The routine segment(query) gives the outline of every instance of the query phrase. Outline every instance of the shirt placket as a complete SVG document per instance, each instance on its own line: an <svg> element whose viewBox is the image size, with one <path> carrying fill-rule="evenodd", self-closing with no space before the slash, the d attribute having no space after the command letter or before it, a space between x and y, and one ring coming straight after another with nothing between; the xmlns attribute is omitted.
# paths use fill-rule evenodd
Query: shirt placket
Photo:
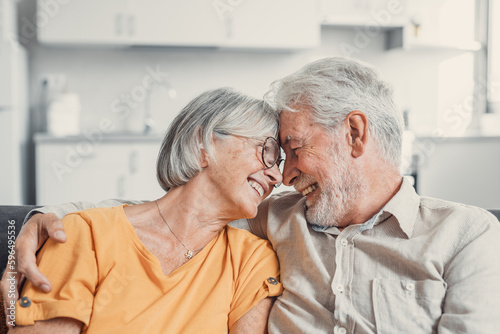
<svg viewBox="0 0 500 334"><path fill-rule="evenodd" d="M334 318L335 322L334 331L335 334L344 334L352 332L352 320L349 316L349 310L351 307L351 290L350 292L353 271L352 267L353 261L353 253L354 249L353 244L353 238L358 233L357 228L353 226L354 227L348 227L337 236L335 244L336 250L335 263L336 261L336 268L331 287L332 291L335 296L335 303Z"/></svg>

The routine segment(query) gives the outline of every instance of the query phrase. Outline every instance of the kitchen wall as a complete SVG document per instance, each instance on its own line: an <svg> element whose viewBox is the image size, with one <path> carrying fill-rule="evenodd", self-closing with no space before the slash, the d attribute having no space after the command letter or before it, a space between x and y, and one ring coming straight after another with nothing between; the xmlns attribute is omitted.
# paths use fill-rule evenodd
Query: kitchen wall
<svg viewBox="0 0 500 334"><path fill-rule="evenodd" d="M31 104L34 112L38 113L42 90L41 80L48 75L64 74L68 82L68 90L79 94L82 106L81 129L94 129L102 118L111 118L116 126L116 131L125 130L139 131L144 107L143 98L137 95L128 118L120 122L118 100L122 94L132 94L137 86L141 86L144 78L152 69L169 74L167 79L177 92L177 97L173 100L168 98L165 90L159 89L153 98L153 108L163 105L163 110L155 115L162 129L188 100L206 89L223 86L233 86L246 93L260 97L265 93L272 81L291 73L310 61L324 56L351 55L375 65L394 84L396 97L401 108L410 110L413 127L421 131L430 131L437 125L438 91L437 83L440 65L443 61L458 56L448 51L384 51L385 36L382 32L366 40L360 39L360 30L336 27L323 27L321 35L321 47L312 50L296 51L220 50L214 49L163 47L152 48L72 47L59 47L39 45L34 37L27 41L30 54L31 92ZM21 4L21 17L33 18L35 14L35 0L23 0ZM345 45L357 46L357 53L351 54L345 52ZM26 20L21 20L20 25L26 29Z"/></svg>
<svg viewBox="0 0 500 334"><path fill-rule="evenodd" d="M144 77L153 72L169 73L166 79L175 88L177 95L176 99L158 98L164 104L163 109L168 116L164 120L166 124L190 99L205 90L222 86L232 86L244 92L261 98L272 81L291 73L310 61L321 56L340 54L337 46L341 41L353 39L354 35L350 30L323 29L322 47L318 50L297 52L245 51L237 51L206 49L166 48L91 49L83 48L62 48L33 45L30 48L31 55L32 95L31 101L33 106L37 105L41 90L41 79L48 74L62 73L67 77L69 90L78 94L82 104L81 125L82 129L92 129L104 116L116 121L117 130L136 130L144 108L142 97L138 94L132 99L137 108L133 109L126 124L120 121L115 102L123 92L132 95L135 87L142 84ZM360 55L369 61L373 53L381 52L383 38L378 38ZM160 87L158 96L163 94ZM161 119L160 114L155 115Z"/></svg>

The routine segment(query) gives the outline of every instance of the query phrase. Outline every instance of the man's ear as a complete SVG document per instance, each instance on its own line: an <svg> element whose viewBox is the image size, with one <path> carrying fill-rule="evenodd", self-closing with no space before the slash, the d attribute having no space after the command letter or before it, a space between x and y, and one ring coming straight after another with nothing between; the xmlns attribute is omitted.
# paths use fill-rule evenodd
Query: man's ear
<svg viewBox="0 0 500 334"><path fill-rule="evenodd" d="M348 128L347 135L348 144L351 148L351 155L355 158L360 157L365 151L368 139L368 120L365 114L358 110L354 110L347 115L346 120L346 124Z"/></svg>

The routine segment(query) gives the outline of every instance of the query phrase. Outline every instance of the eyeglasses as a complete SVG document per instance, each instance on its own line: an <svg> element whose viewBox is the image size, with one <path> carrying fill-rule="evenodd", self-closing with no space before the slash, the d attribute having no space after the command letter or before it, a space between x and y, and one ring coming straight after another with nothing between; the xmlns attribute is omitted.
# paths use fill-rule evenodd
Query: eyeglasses
<svg viewBox="0 0 500 334"><path fill-rule="evenodd" d="M272 137L267 137L262 145L262 160L266 168L273 168L276 164L282 173L281 167L283 161L281 153L281 149L276 139ZM273 185L275 188L280 187L281 183Z"/></svg>

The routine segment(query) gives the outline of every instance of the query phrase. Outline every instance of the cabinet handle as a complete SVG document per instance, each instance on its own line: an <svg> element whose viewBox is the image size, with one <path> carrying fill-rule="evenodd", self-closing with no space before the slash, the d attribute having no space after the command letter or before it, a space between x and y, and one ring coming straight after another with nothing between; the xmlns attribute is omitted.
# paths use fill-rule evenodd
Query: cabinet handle
<svg viewBox="0 0 500 334"><path fill-rule="evenodd" d="M136 23L135 16L131 14L128 19L129 20L128 24L129 32L129 36L133 36L135 33L135 28Z"/></svg>
<svg viewBox="0 0 500 334"><path fill-rule="evenodd" d="M122 15L123 14L119 13L115 15L115 31L116 35L120 36L122 33Z"/></svg>
<svg viewBox="0 0 500 334"><path fill-rule="evenodd" d="M120 199L121 198L125 197L125 181L126 179L124 175L122 175L118 177L117 182L117 195Z"/></svg>
<svg viewBox="0 0 500 334"><path fill-rule="evenodd" d="M131 174L135 174L137 172L138 168L138 152L136 151L132 151L129 156L129 170Z"/></svg>
<svg viewBox="0 0 500 334"><path fill-rule="evenodd" d="M226 33L226 37L227 39L231 39L232 38L233 26L233 19L231 15L229 14L225 16Z"/></svg>

